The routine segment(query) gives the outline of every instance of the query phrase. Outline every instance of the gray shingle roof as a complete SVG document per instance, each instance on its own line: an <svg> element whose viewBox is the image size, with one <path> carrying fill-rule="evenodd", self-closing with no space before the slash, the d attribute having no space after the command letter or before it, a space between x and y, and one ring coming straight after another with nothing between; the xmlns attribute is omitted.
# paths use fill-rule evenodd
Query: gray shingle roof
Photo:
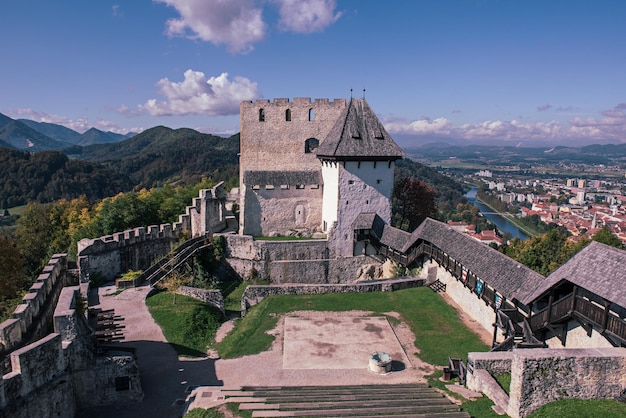
<svg viewBox="0 0 626 418"><path fill-rule="evenodd" d="M327 136L315 152L319 159L349 160L395 160L401 158L404 154L401 148L395 143L378 118L364 99L351 99L350 103L343 112Z"/></svg>
<svg viewBox="0 0 626 418"><path fill-rule="evenodd" d="M246 171L244 174L244 183L250 185L304 185L323 184L321 172L317 171Z"/></svg>
<svg viewBox="0 0 626 418"><path fill-rule="evenodd" d="M402 252L407 252L411 246L421 240L429 242L442 250L496 290L509 300L517 300L524 304L529 304L532 300L533 291L543 284L546 279L538 273L492 248L475 240L467 235L457 231L438 221L428 218L411 234L403 231L391 233L386 225L383 243Z"/></svg>
<svg viewBox="0 0 626 418"><path fill-rule="evenodd" d="M626 251L622 250L596 242L592 242L559 268L548 276L544 282L532 295L533 299L540 296L562 280L566 280L614 303L620 306L626 306L626 259Z"/></svg>

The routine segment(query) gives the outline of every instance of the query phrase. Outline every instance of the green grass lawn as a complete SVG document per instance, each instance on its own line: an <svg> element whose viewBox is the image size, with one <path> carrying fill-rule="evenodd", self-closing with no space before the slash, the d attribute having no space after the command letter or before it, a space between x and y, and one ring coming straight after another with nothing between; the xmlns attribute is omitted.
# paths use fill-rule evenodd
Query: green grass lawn
<svg viewBox="0 0 626 418"><path fill-rule="evenodd" d="M558 401L545 405L530 415L529 418L542 418L565 417L588 418L619 418L626 417L626 404L609 399L603 400L594 399L588 400L569 399Z"/></svg>
<svg viewBox="0 0 626 418"><path fill-rule="evenodd" d="M480 341L479 337L464 326L458 315L457 311L429 289L424 287L393 292L352 293L319 295L279 296L267 298L249 310L246 316L239 322L235 328L217 347L222 358L231 358L258 353L269 349L274 337L265 333L276 325L280 314L298 310L338 311L365 310L373 311L377 315L393 311L400 313L403 321L412 329L416 337L415 345L420 351L420 358L430 364L443 366L448 364L448 357L466 358L468 351L486 351L490 348Z"/></svg>
<svg viewBox="0 0 626 418"><path fill-rule="evenodd" d="M165 337L180 355L192 357L204 356L208 348L214 344L215 334L222 320L222 314L218 309L195 299L181 295L174 295L168 292L159 292L146 299L146 303L151 314L163 331Z"/></svg>

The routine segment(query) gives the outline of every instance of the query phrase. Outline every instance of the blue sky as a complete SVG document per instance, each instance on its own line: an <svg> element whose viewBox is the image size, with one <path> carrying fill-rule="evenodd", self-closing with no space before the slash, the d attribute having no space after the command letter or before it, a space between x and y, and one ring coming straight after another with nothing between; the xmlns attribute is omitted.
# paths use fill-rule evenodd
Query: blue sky
<svg viewBox="0 0 626 418"><path fill-rule="evenodd" d="M89 0L3 0L0 21L3 59L0 63L0 112L9 116L63 124L81 132L91 127L118 132L138 131L158 125L193 128L207 133L226 134L239 132L239 101L278 97L349 98L351 87L357 97L365 96L392 136L406 138L456 138L471 141L487 140L571 142L575 140L626 142L626 2L622 0L398 0L394 1L352 0Z"/></svg>

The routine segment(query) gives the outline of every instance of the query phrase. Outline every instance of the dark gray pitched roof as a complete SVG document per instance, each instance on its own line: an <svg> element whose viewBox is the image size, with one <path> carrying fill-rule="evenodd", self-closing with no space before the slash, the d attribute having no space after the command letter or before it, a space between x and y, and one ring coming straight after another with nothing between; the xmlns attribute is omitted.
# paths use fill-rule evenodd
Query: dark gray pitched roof
<svg viewBox="0 0 626 418"><path fill-rule="evenodd" d="M467 235L457 231L438 221L428 218L414 231L408 233L386 225L381 243L402 252L407 252L411 246L421 240L429 242L442 250L471 271L480 279L484 281L509 300L516 299L524 304L528 304L532 301L531 297L534 290L538 288L545 280L543 276L492 248L477 241Z"/></svg>
<svg viewBox="0 0 626 418"><path fill-rule="evenodd" d="M302 184L306 185L319 184L323 183L320 171L246 171L244 174L244 183L250 185L298 185Z"/></svg>
<svg viewBox="0 0 626 418"><path fill-rule="evenodd" d="M315 152L319 159L351 160L393 160L401 158L404 154L400 147L395 143L375 114L364 99L351 99L350 103L343 112L327 136Z"/></svg>
<svg viewBox="0 0 626 418"><path fill-rule="evenodd" d="M622 250L596 242L592 242L559 268L548 276L544 282L532 295L533 299L540 296L562 280L566 280L621 306L626 306L626 251Z"/></svg>

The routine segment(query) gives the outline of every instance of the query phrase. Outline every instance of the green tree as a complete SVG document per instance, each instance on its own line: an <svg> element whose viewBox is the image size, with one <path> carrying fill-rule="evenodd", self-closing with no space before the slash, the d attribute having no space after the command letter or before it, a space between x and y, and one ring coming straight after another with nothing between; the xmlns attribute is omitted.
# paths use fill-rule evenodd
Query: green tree
<svg viewBox="0 0 626 418"><path fill-rule="evenodd" d="M53 253L50 250L50 245L54 238L55 230L50 220L53 204L45 204L29 203L17 222L16 236L17 244L23 259L25 271L28 277L34 278L39 272Z"/></svg>
<svg viewBox="0 0 626 418"><path fill-rule="evenodd" d="M605 226L599 230L593 237L593 241L595 241L611 246L618 248L623 248L623 245L620 239L614 234L612 232L608 227Z"/></svg>
<svg viewBox="0 0 626 418"><path fill-rule="evenodd" d="M0 237L0 301L16 297L20 291L25 289L29 282L23 270L23 265L20 253L16 246L14 241L10 239Z"/></svg>
<svg viewBox="0 0 626 418"><path fill-rule="evenodd" d="M435 202L435 192L422 181L411 177L404 177L397 180L394 185L392 200L392 217L394 226L404 230L411 231L415 229L422 221L428 217L435 218L437 212Z"/></svg>

